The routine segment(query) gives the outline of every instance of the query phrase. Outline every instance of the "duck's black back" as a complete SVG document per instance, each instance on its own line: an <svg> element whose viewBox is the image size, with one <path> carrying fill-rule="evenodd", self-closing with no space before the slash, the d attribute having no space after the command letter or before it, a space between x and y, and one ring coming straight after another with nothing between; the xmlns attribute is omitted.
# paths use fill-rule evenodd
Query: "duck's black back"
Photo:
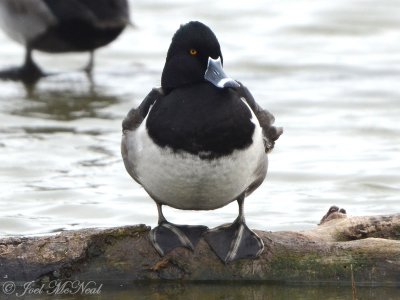
<svg viewBox="0 0 400 300"><path fill-rule="evenodd" d="M252 142L252 137L255 126L250 120L251 116L250 110L243 102L235 91L231 89L219 89L209 83L206 82L175 89L155 103L149 114L146 125L150 136L156 144L162 147L168 146L175 151L185 151L199 156L204 159L212 159L231 154L234 150L247 148Z"/></svg>
<svg viewBox="0 0 400 300"><path fill-rule="evenodd" d="M47 32L41 36L30 45L32 48L48 52L89 51L105 45L114 40L122 31L129 22L129 15L128 2L125 0L67 0L42 0L57 19L57 26L49 28Z"/></svg>
<svg viewBox="0 0 400 300"><path fill-rule="evenodd" d="M110 23L116 23L121 20L128 19L128 4L126 0L70 0L66 1L54 0L43 0L47 6L60 22L72 20L87 19L91 16L98 18L99 22Z"/></svg>

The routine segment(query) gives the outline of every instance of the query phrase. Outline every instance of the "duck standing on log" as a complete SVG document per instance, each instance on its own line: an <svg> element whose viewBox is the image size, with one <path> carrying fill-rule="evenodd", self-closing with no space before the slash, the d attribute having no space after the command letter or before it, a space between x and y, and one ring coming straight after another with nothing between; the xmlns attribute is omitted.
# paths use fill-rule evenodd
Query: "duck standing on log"
<svg viewBox="0 0 400 300"><path fill-rule="evenodd" d="M22 67L1 71L0 77L4 79L22 80L26 82L35 81L45 75L32 59L32 51L37 50L50 53L79 52L90 52L90 59L84 71L91 73L94 63L93 58L95 49L106 45L115 40L130 22L129 12L128 0L10 0L0 0L0 26L8 36L24 46L26 50L24 63Z"/></svg>
<svg viewBox="0 0 400 300"><path fill-rule="evenodd" d="M200 22L192 21L180 27L173 37L167 55L161 79L161 88L154 88L137 108L130 111L123 122L122 154L126 170L146 191L158 206L158 226L151 230L150 238L157 251L162 255L177 247L185 247L193 250L202 235L220 259L226 263L243 258L257 258L264 249L263 241L246 225L243 210L244 199L252 193L265 179L268 165L267 153L273 149L275 142L283 132L282 128L273 126L274 118L272 114L258 106L248 89L242 84L228 77L222 69L223 58L218 40L210 28ZM236 200L239 206L239 216L232 224L220 226L210 230L205 226L176 225L167 221L162 212L162 205L184 210L213 210L224 206Z"/></svg>

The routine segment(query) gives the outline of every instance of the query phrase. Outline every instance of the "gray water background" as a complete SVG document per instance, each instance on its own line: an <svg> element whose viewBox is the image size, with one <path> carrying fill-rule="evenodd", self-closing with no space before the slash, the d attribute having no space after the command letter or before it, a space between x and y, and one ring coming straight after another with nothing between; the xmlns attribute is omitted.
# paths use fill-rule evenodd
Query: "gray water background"
<svg viewBox="0 0 400 300"><path fill-rule="evenodd" d="M51 55L35 52L36 61L47 71L62 73L44 79L32 90L26 90L22 84L13 82L0 82L0 235L27 235L87 227L106 227L142 223L155 226L157 218L155 205L140 186L133 182L124 169L120 154L121 121L130 108L138 105L151 88L160 84L160 76L171 37L180 24L192 20L202 20L214 30L222 46L226 73L247 85L258 102L276 115L276 124L284 127L285 131L271 155L268 178L262 186L246 200L244 207L250 227L267 230L300 230L314 227L331 204L345 208L350 215L373 215L400 212L400 91L399 86L400 64L400 1L387 0L379 1L344 0L334 1L250 1L246 2L218 1L136 1L132 3L132 18L136 28L128 28L115 43L97 52L95 73L92 84L79 69L86 64L88 54ZM166 216L173 222L214 226L231 221L237 216L237 204L233 203L224 208L210 212L197 212L166 209ZM23 49L0 33L0 68L22 63Z"/></svg>
<svg viewBox="0 0 400 300"><path fill-rule="evenodd" d="M17 235L35 235L88 227L108 227L142 223L154 226L157 220L156 206L145 192L126 173L120 155L121 121L131 107L137 106L151 89L159 84L166 53L172 36L180 24L192 20L201 20L213 29L221 43L226 73L247 85L259 103L275 115L277 124L286 130L270 156L269 174L264 184L245 201L245 210L249 227L265 230L302 230L314 228L330 205L335 204L346 209L349 215L369 215L398 213L400 209L400 0L358 0L315 1L309 0L259 1L151 1L139 0L132 3L132 18L136 27L127 29L115 43L97 52L93 81L77 70L86 64L88 54L51 55L35 52L35 58L45 71L61 73L41 80L34 89L27 89L19 82L0 82L0 236ZM170 222L214 226L234 220L237 214L237 205L233 203L216 211L199 212L164 209ZM23 49L0 32L0 69L22 63ZM278 295L263 298L255 289L250 299L279 299ZM307 299L295 297L300 293L294 292L291 299Z"/></svg>

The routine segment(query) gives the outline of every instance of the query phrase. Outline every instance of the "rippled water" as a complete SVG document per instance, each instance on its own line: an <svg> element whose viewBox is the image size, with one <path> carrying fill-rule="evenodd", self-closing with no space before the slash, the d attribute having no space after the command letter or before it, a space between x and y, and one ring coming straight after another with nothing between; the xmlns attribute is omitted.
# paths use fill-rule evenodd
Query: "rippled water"
<svg viewBox="0 0 400 300"><path fill-rule="evenodd" d="M300 230L314 227L331 204L346 208L351 215L381 214L399 212L400 184L400 92L398 85L400 74L400 1L346 1L250 1L245 2L219 1L137 1L132 2L132 18L136 27L127 29L115 43L97 52L95 73L92 80L76 70L86 65L88 54L58 55L35 53L36 60L45 70L60 73L40 81L33 90L15 82L0 82L0 183L0 235L31 235L87 227L104 227L143 223L154 226L157 220L156 207L141 187L134 183L124 169L120 154L121 121L130 108L139 104L152 87L159 85L162 68L171 37L180 24L195 19L205 22L216 32L222 46L226 73L246 84L260 104L275 114L278 125L286 129L271 155L268 179L246 202L245 209L249 225L254 228L269 230ZM168 219L176 223L204 224L214 226L234 220L238 207L234 203L213 212L186 212L170 209L164 210ZM0 69L22 62L23 49L0 33Z"/></svg>

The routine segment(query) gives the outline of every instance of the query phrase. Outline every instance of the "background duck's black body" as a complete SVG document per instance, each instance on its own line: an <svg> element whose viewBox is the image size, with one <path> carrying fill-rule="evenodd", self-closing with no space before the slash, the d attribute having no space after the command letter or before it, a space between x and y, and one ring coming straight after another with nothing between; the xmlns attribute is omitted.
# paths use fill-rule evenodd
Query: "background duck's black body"
<svg viewBox="0 0 400 300"><path fill-rule="evenodd" d="M170 148L175 151L184 151L198 156L202 158L212 159L231 154L235 150L244 149L252 143L252 137L255 127L254 123L250 120L252 116L248 107L240 98L239 94L231 89L220 89L207 82L171 90L171 92L157 101L152 108L149 114L146 125L149 135L157 145Z"/></svg>
<svg viewBox="0 0 400 300"><path fill-rule="evenodd" d="M129 19L127 0L70 0L66 1L52 0L43 0L51 12L56 18L58 22L55 26L49 28L43 35L39 36L28 45L33 49L53 53L79 51L90 51L106 45L116 39L125 27Z"/></svg>

